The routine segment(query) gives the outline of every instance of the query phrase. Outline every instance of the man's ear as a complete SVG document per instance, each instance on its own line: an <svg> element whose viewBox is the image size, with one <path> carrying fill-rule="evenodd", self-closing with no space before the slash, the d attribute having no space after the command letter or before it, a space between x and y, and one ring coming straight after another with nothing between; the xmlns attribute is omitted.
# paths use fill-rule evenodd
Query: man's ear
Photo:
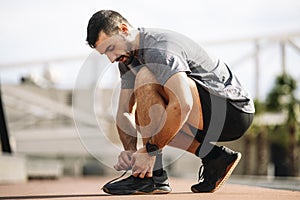
<svg viewBox="0 0 300 200"><path fill-rule="evenodd" d="M119 26L119 31L120 31L125 34L127 35L128 33L128 28L127 24L123 23L122 22Z"/></svg>

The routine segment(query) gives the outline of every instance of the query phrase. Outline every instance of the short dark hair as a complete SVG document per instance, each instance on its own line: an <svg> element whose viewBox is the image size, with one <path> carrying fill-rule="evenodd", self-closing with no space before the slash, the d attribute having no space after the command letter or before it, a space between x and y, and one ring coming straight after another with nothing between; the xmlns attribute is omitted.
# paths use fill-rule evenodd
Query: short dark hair
<svg viewBox="0 0 300 200"><path fill-rule="evenodd" d="M131 26L128 22L122 15L115 11L111 10L101 10L93 14L93 15L90 19L87 28L87 36L86 40L91 48L95 48L95 44L98 39L98 36L101 31L110 36L118 33L118 27L120 23L125 23L130 26Z"/></svg>

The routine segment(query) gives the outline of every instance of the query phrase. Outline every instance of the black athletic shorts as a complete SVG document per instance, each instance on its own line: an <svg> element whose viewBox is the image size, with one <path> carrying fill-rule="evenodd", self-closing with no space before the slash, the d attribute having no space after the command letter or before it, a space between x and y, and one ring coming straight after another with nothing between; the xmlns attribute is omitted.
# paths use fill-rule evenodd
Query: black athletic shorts
<svg viewBox="0 0 300 200"><path fill-rule="evenodd" d="M233 106L228 100L218 96L212 95L205 89L203 87L196 83L198 90L202 107L204 126L203 130L200 130L190 125L190 128L194 135L197 140L201 143L205 140L207 142L230 141L235 140L241 137L247 130L250 126L253 120L254 114L244 112Z"/></svg>

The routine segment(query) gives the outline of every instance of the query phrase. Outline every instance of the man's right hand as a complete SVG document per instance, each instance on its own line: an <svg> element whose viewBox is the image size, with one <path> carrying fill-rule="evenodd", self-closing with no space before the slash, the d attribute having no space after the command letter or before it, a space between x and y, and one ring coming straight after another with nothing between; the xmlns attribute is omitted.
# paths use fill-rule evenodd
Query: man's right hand
<svg viewBox="0 0 300 200"><path fill-rule="evenodd" d="M130 170L132 168L131 163L133 153L135 153L135 151L122 151L119 156L118 159L118 163L114 165L114 167L117 171L126 170Z"/></svg>

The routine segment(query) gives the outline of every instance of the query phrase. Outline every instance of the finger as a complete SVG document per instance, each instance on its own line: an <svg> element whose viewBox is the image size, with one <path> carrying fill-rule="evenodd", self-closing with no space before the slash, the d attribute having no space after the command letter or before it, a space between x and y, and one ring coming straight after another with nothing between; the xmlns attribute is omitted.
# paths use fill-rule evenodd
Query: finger
<svg viewBox="0 0 300 200"><path fill-rule="evenodd" d="M124 170L128 169L130 167L124 163L120 162L118 162L118 163L114 165L114 167L117 171Z"/></svg>
<svg viewBox="0 0 300 200"><path fill-rule="evenodd" d="M131 166L131 160L129 160L126 156L126 158L121 160L121 163L126 166Z"/></svg>
<svg viewBox="0 0 300 200"><path fill-rule="evenodd" d="M121 161L118 163L120 167L124 169L128 167L128 166L125 162Z"/></svg>
<svg viewBox="0 0 300 200"><path fill-rule="evenodd" d="M122 166L120 163L116 163L118 164L114 165L114 167L117 171L126 170L126 166L125 168L123 164Z"/></svg>
<svg viewBox="0 0 300 200"><path fill-rule="evenodd" d="M141 173L139 175L140 178L144 178L145 176L145 172Z"/></svg>
<svg viewBox="0 0 300 200"><path fill-rule="evenodd" d="M145 168L143 172L144 177L150 177L148 178L152 177L152 172L151 168L149 169L150 168Z"/></svg>
<svg viewBox="0 0 300 200"><path fill-rule="evenodd" d="M140 173L141 173L141 169L139 167L133 166L132 169L132 175L135 177L139 177Z"/></svg>
<svg viewBox="0 0 300 200"><path fill-rule="evenodd" d="M131 174L135 177L139 177L139 174L141 174L137 171L136 171Z"/></svg>
<svg viewBox="0 0 300 200"><path fill-rule="evenodd" d="M125 163L120 163L120 162L115 165L116 166L115 169L119 170L117 171L124 170L130 170L131 169L131 165L129 165Z"/></svg>
<svg viewBox="0 0 300 200"><path fill-rule="evenodd" d="M149 172L147 167L146 167L142 169L141 170L141 171L139 175L140 178L145 178L146 174Z"/></svg>
<svg viewBox="0 0 300 200"><path fill-rule="evenodd" d="M119 157L120 162L123 162L127 164L125 165L130 165L131 163L131 157L127 154L125 154Z"/></svg>
<svg viewBox="0 0 300 200"><path fill-rule="evenodd" d="M114 167L115 170L119 171L123 170L119 168L121 167L117 164L115 164Z"/></svg>
<svg viewBox="0 0 300 200"><path fill-rule="evenodd" d="M151 178L153 176L153 172L151 171L146 173L146 177Z"/></svg>

